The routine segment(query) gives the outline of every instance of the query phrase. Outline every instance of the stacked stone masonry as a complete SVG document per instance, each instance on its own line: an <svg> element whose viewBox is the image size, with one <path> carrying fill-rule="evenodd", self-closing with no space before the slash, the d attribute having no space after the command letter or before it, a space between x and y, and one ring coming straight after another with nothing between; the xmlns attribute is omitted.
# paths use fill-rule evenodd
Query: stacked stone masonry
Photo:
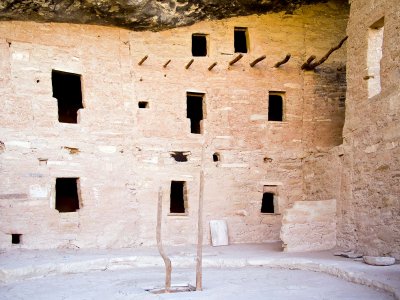
<svg viewBox="0 0 400 300"><path fill-rule="evenodd" d="M337 214L338 218L337 239L338 246L347 249L355 250L366 255L400 257L400 118L400 90L399 86L400 74L400 36L399 32L400 16L400 3L396 0L352 0L347 32L349 37L347 47L347 78L346 115L343 133L343 145L333 148L328 153L307 157L304 167L305 193L307 199L315 200L337 198ZM370 40L379 30L383 36L377 41Z"/></svg>
<svg viewBox="0 0 400 300"><path fill-rule="evenodd" d="M204 224L211 220L227 220L230 243L258 243L278 240L282 221L280 213L297 201L308 200L306 171L309 167L304 162L341 144L344 116L346 48L342 47L315 71L303 71L299 68L310 55L321 57L345 36L348 13L347 2L330 1L322 4L304 6L290 14L276 13L239 17L218 21L206 21L187 27L157 32L139 32L99 26L5 21L0 23L0 112L1 143L0 164L2 176L0 183L0 248L18 247L29 248L77 247L124 247L155 244L156 207L158 188L162 185L164 193L163 235L166 244L175 245L196 243L200 169L205 171L204 210ZM78 124L58 122L57 100L52 97L52 69L81 75L83 109L78 110ZM79 209L75 212L60 213L55 207L55 178L78 178ZM204 93L202 134L191 134L186 108L187 93ZM186 212L182 214L169 214L170 181L185 181ZM230 67L229 62L237 55L232 48L234 27L245 27L248 31L248 54ZM283 121L268 121L268 92L280 92L283 96ZM195 33L207 34L207 56L192 58L190 36ZM265 187L276 191L274 213L260 213ZM289 62L279 68L272 67L288 53L292 53ZM170 155L177 152L184 152L188 161L178 161ZM252 68L248 64L262 55L267 58ZM21 234L19 243L12 243L12 234ZM205 225L206 243L210 242L209 227ZM349 139L352 126L349 121L346 133ZM355 117L354 103L348 114ZM215 62L216 66L209 72L208 67ZM147 54L148 58L142 64L138 64ZM352 62L350 72L357 72ZM339 198L323 195L322 199ZM219 161L214 161L213 154L218 155ZM387 142L378 146L387 149ZM191 59L193 65L185 69ZM347 240L342 232L341 241ZM350 90L348 97L355 98Z"/></svg>

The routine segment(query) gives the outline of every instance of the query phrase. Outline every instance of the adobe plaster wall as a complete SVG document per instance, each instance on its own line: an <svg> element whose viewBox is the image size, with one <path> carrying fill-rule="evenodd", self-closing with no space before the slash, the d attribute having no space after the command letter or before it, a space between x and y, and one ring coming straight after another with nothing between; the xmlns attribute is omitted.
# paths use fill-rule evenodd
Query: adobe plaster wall
<svg viewBox="0 0 400 300"><path fill-rule="evenodd" d="M225 219L228 223L230 243L278 241L281 222L281 214L260 214L263 185L276 185L279 193L277 212L281 212L298 200L303 200L303 159L311 153L326 151L342 142L341 131L344 117L345 69L346 54L344 47L336 52L315 72L303 72L299 66L312 54L320 57L345 36L348 12L345 3L331 1L324 4L303 7L290 15L279 13L202 22L192 26L159 32L132 32L121 29L85 25L0 22L0 50L1 140L4 144L0 159L2 178L0 185L0 248L16 247L33 248L71 247L123 247L155 244L156 204L159 185L164 188L164 239L166 244L196 243L197 210L199 191L199 175L202 167L205 172L204 211L205 223L213 219ZM78 124L59 123L57 117L57 101L52 96L51 69L81 74L84 109L80 109ZM61 213L54 209L56 177L80 177L81 208L77 212ZM204 135L190 134L189 120L186 116L186 91L205 92L205 106ZM188 181L188 214L184 216L168 216L170 180ZM250 51L235 65L228 67L228 62L233 59L233 30L234 26L249 27ZM267 122L268 91L285 91L284 122ZM209 35L209 56L196 58L189 70L184 68L191 58L191 33L205 33ZM189 162L176 162L170 155L169 151L190 151ZM11 245L11 233L22 234L22 245ZM289 51L292 59L279 69L273 68ZM264 54L268 57L255 67L250 69L249 62ZM149 101L149 109L138 109L137 101ZM211 160L214 152L220 153L221 161L216 163ZM205 226L205 243L209 243L209 227ZM219 63L212 71L206 70L214 61ZM138 62L146 55L148 59L139 67ZM67 147L79 149L78 153L70 153ZM171 62L166 69L161 66L170 58Z"/></svg>

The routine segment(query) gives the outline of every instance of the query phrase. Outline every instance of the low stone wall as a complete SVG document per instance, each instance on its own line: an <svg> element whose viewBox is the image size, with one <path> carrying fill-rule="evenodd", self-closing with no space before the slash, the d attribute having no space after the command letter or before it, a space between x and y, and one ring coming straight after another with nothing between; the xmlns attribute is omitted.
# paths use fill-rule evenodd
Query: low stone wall
<svg viewBox="0 0 400 300"><path fill-rule="evenodd" d="M315 201L299 201L295 202L292 208L285 210L282 221L282 226L280 234L285 252L300 251L310 251L325 250L333 248L336 244L336 199L331 200Z"/></svg>

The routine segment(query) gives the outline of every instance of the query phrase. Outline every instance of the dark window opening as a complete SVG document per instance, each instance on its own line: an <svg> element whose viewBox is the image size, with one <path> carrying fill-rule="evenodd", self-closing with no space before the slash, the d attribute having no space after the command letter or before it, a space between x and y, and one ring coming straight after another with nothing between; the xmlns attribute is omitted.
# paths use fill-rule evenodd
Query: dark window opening
<svg viewBox="0 0 400 300"><path fill-rule="evenodd" d="M204 94L198 93L188 93L187 96L187 116L190 120L191 128L191 133L197 134L201 134L202 132L201 124L201 120L203 120L203 102Z"/></svg>
<svg viewBox="0 0 400 300"><path fill-rule="evenodd" d="M79 209L79 201L77 185L78 185L78 178L56 178L56 200L55 207L60 213L69 212L74 212Z"/></svg>
<svg viewBox="0 0 400 300"><path fill-rule="evenodd" d="M269 94L268 109L268 121L283 121L283 98L281 94Z"/></svg>
<svg viewBox="0 0 400 300"><path fill-rule="evenodd" d="M176 151L172 152L170 152L171 157L172 157L178 162L187 162L188 160L188 155L190 155L190 152Z"/></svg>
<svg viewBox="0 0 400 300"><path fill-rule="evenodd" d="M235 27L234 32L234 43L235 53L247 53L248 51L248 49L247 44L248 46L247 37L247 28L239 27Z"/></svg>
<svg viewBox="0 0 400 300"><path fill-rule="evenodd" d="M139 101L138 103L138 107L141 108L149 108L149 102L145 101Z"/></svg>
<svg viewBox="0 0 400 300"><path fill-rule="evenodd" d="M184 213L186 212L185 207L186 182L184 181L171 181L170 200L170 213Z"/></svg>
<svg viewBox="0 0 400 300"><path fill-rule="evenodd" d="M275 213L274 204L274 194L269 192L265 192L264 194L263 192L262 204L261 209L261 213Z"/></svg>
<svg viewBox="0 0 400 300"><path fill-rule="evenodd" d="M220 154L218 153L214 153L213 156L213 162L217 162L220 161Z"/></svg>
<svg viewBox="0 0 400 300"><path fill-rule="evenodd" d="M21 242L21 238L22 234L11 234L12 244L20 244Z"/></svg>
<svg viewBox="0 0 400 300"><path fill-rule="evenodd" d="M192 37L192 56L206 56L207 54L207 36L204 34L193 34Z"/></svg>
<svg viewBox="0 0 400 300"><path fill-rule="evenodd" d="M59 122L66 123L77 123L77 111L83 107L82 103L81 80L81 76L78 74L76 74L52 70L52 79L53 97L57 99L58 105L58 118Z"/></svg>

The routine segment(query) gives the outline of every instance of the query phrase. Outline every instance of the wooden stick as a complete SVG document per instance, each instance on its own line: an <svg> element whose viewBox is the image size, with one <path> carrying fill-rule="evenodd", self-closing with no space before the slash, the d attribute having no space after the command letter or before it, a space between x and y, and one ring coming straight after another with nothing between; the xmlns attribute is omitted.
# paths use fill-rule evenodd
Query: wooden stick
<svg viewBox="0 0 400 300"><path fill-rule="evenodd" d="M317 56L313 55L309 57L305 63L303 63L303 65L301 67L302 70L307 68L307 65L308 67L310 63L315 59L317 58L315 57Z"/></svg>
<svg viewBox="0 0 400 300"><path fill-rule="evenodd" d="M285 58L282 60L278 62L273 66L276 68L277 68L284 64L288 62L291 57L291 54L287 54Z"/></svg>
<svg viewBox="0 0 400 300"><path fill-rule="evenodd" d="M171 59L167 61L163 66L165 69L171 61Z"/></svg>
<svg viewBox="0 0 400 300"><path fill-rule="evenodd" d="M238 56L233 59L233 60L229 62L230 67L231 66L241 59L243 56L244 55L240 54Z"/></svg>
<svg viewBox="0 0 400 300"><path fill-rule="evenodd" d="M260 57L259 57L252 62L250 64L251 67L253 67L258 63L265 59L267 57L264 55Z"/></svg>
<svg viewBox="0 0 400 300"><path fill-rule="evenodd" d="M144 56L138 64L138 65L142 65L146 60L148 57L148 55Z"/></svg>
<svg viewBox="0 0 400 300"><path fill-rule="evenodd" d="M188 69L194 61L194 59L191 59L185 67L185 69Z"/></svg>
<svg viewBox="0 0 400 300"><path fill-rule="evenodd" d="M201 291L202 289L202 255L203 233L203 206L204 184L204 172L205 171L201 170L200 177L199 201L198 212L198 237L197 246L196 269L196 291Z"/></svg>
<svg viewBox="0 0 400 300"><path fill-rule="evenodd" d="M160 254L164 261L166 271L165 284L165 293L169 293L170 292L171 284L171 277L172 269L171 260L168 258L163 249L161 238L161 232L162 210L162 188L161 186L159 187L158 198L157 218L156 237L158 250Z"/></svg>
<svg viewBox="0 0 400 300"><path fill-rule="evenodd" d="M313 70L318 66L325 62L333 52L339 49L348 38L348 35L341 40L337 46L331 48L319 61L312 63L311 64L312 59L309 63L308 61L304 64L303 64L301 68L305 70Z"/></svg>
<svg viewBox="0 0 400 300"><path fill-rule="evenodd" d="M217 64L217 62L215 62L207 68L209 69L207 70L211 71Z"/></svg>

